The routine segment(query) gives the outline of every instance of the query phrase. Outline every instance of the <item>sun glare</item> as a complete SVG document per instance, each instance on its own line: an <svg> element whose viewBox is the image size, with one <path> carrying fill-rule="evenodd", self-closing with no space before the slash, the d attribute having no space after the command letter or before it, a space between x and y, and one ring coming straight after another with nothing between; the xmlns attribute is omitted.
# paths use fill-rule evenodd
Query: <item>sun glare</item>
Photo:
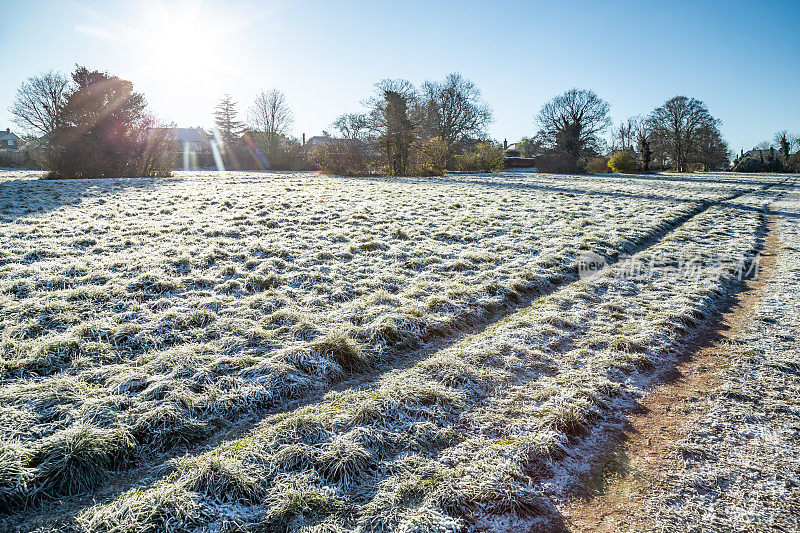
<svg viewBox="0 0 800 533"><path fill-rule="evenodd" d="M139 34L140 48L147 64L160 75L173 82L187 82L197 83L218 75L224 63L221 30L211 22L207 13L202 13L199 4L190 4L176 8L168 7L159 2L148 16L148 21Z"/></svg>

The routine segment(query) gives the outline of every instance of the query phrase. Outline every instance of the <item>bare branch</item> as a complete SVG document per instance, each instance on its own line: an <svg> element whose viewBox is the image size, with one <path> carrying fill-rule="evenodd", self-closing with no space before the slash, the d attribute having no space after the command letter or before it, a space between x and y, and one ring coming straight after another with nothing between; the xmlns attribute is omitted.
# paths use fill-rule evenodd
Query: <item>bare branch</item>
<svg viewBox="0 0 800 533"><path fill-rule="evenodd" d="M69 78L56 71L52 71L31 77L20 85L15 100L9 109L13 117L13 121L25 131L49 137L57 128L61 113L65 103L66 94L70 84Z"/></svg>

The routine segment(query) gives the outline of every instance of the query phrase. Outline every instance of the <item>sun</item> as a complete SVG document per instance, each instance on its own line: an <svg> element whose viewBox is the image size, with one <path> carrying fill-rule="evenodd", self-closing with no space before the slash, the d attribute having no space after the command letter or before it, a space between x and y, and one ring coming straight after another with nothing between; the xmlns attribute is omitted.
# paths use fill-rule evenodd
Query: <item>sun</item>
<svg viewBox="0 0 800 533"><path fill-rule="evenodd" d="M219 26L213 22L209 13L202 10L200 3L191 3L175 6L158 2L153 4L146 17L147 22L139 30L137 39L140 52L148 68L168 81L173 82L198 83L220 74L220 69L225 65L224 50L224 35Z"/></svg>

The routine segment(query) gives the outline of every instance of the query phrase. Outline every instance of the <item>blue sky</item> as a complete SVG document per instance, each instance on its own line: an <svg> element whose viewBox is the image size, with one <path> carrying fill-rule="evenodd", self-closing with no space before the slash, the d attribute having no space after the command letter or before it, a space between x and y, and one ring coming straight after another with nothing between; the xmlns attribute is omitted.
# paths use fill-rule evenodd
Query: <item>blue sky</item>
<svg viewBox="0 0 800 533"><path fill-rule="evenodd" d="M714 115L722 120L722 131L733 150L746 149L784 129L800 132L800 1L748 2L634 2L568 1L563 2L363 1L150 1L145 2L0 0L0 39L0 128L11 126L8 108L20 83L29 76L52 68L68 72L78 63L132 80L161 119L183 126L211 126L213 107L223 93L231 93L243 113L261 89L277 87L284 91L295 115L294 134L317 135L343 111L356 111L377 80L402 76L417 84L457 70L475 82L496 113L491 136L512 141L535 132L533 119L540 106L554 95L572 87L591 88L611 104L614 121L645 113L679 93L704 100Z"/></svg>

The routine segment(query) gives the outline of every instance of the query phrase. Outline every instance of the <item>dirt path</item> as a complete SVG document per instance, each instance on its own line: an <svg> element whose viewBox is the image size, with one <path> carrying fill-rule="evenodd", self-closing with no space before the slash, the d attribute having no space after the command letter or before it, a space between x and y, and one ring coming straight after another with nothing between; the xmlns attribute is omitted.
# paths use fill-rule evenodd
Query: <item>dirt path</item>
<svg viewBox="0 0 800 533"><path fill-rule="evenodd" d="M732 307L720 316L715 336L706 340L690 358L678 364L673 372L666 377L666 383L655 389L640 402L641 406L630 418L628 427L615 448L609 451L593 471L592 479L586 481L586 494L567 503L561 510L565 530L606 532L650 530L651 524L644 507L650 495L665 485L668 473L676 467L673 451L676 443L680 442L705 411L707 394L721 384L717 374L729 359L729 348L737 334L746 328L754 306L764 296L764 286L773 271L778 251L777 217L770 212L767 221L767 230L757 279L748 281Z"/></svg>

